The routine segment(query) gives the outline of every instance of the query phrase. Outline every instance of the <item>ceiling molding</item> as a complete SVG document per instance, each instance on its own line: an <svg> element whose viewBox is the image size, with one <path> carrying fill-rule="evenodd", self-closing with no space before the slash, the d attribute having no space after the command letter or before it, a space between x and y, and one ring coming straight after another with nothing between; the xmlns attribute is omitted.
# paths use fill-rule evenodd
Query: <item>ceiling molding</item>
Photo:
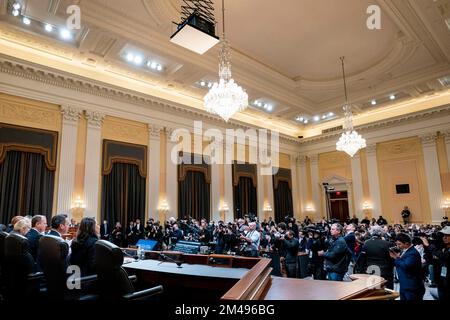
<svg viewBox="0 0 450 320"><path fill-rule="evenodd" d="M366 133L376 131L383 129L390 128L409 123L427 120L441 117L450 115L450 104L442 106L422 111L388 119L375 122L360 126L354 128L360 133ZM335 132L303 139L299 142L300 146L314 145L313 144L326 142L332 140L337 140L342 133L342 131Z"/></svg>

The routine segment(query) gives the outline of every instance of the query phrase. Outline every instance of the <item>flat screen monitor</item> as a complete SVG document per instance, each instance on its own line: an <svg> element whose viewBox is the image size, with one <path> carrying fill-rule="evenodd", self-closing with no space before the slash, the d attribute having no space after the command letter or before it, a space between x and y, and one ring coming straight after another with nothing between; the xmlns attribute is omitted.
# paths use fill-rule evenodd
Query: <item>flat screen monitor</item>
<svg viewBox="0 0 450 320"><path fill-rule="evenodd" d="M157 243L157 241L155 240L149 240L141 239L137 242L136 246L139 246L143 249L147 251L149 251L153 250Z"/></svg>

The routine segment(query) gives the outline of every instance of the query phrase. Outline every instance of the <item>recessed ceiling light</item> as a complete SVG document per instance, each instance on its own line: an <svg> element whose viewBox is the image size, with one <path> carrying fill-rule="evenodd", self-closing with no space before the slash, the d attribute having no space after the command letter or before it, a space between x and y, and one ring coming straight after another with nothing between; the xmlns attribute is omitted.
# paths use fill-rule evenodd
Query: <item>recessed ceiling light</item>
<svg viewBox="0 0 450 320"><path fill-rule="evenodd" d="M267 111L271 112L273 110L273 106L272 105L268 105L267 107Z"/></svg>
<svg viewBox="0 0 450 320"><path fill-rule="evenodd" d="M267 103L265 104L264 105L264 109L268 109L269 105Z"/></svg>
<svg viewBox="0 0 450 320"><path fill-rule="evenodd" d="M15 17L17 17L19 14L20 13L19 10L14 9L12 12L12 15Z"/></svg>
<svg viewBox="0 0 450 320"><path fill-rule="evenodd" d="M203 88L206 84L206 82L205 81L201 81L200 84Z"/></svg>
<svg viewBox="0 0 450 320"><path fill-rule="evenodd" d="M314 116L313 120L317 122L318 121L320 120L320 117L318 116Z"/></svg>
<svg viewBox="0 0 450 320"><path fill-rule="evenodd" d="M304 118L302 117L300 117L296 119L299 121L302 122L304 121Z"/></svg>
<svg viewBox="0 0 450 320"><path fill-rule="evenodd" d="M322 119L326 119L327 117L327 115L323 115L322 118Z"/></svg>
<svg viewBox="0 0 450 320"><path fill-rule="evenodd" d="M72 35L70 31L66 29L62 29L60 32L60 36L64 39L66 40L70 40L72 37Z"/></svg>
<svg viewBox="0 0 450 320"><path fill-rule="evenodd" d="M22 20L25 25L30 25L31 24L31 20L29 18L25 17L24 16L23 20Z"/></svg>
<svg viewBox="0 0 450 320"><path fill-rule="evenodd" d="M139 55L137 55L136 57L135 55L133 62L137 65L138 65L142 64L143 60L143 57Z"/></svg>
<svg viewBox="0 0 450 320"><path fill-rule="evenodd" d="M262 107L264 105L260 102L258 102L257 105L258 107Z"/></svg>
<svg viewBox="0 0 450 320"><path fill-rule="evenodd" d="M396 98L396 96L392 94L392 96L391 94L389 98L391 99L389 100L395 100Z"/></svg>
<svg viewBox="0 0 450 320"><path fill-rule="evenodd" d="M333 117L334 115L334 113L333 112L329 112L328 115L329 117Z"/></svg>
<svg viewBox="0 0 450 320"><path fill-rule="evenodd" d="M45 30L48 32L52 32L53 30L53 26L50 24L46 24L45 26Z"/></svg>
<svg viewBox="0 0 450 320"><path fill-rule="evenodd" d="M150 68L151 66L152 69L156 69L157 67L157 63L155 62L151 62Z"/></svg>
<svg viewBox="0 0 450 320"><path fill-rule="evenodd" d="M16 3L13 4L13 8L16 10L18 10L22 7L21 6L20 4L16 2Z"/></svg>
<svg viewBox="0 0 450 320"><path fill-rule="evenodd" d="M308 120L304 120L304 124L308 124L309 121Z"/></svg>
<svg viewBox="0 0 450 320"><path fill-rule="evenodd" d="M213 85L211 82L208 82L208 88L211 88Z"/></svg>
<svg viewBox="0 0 450 320"><path fill-rule="evenodd" d="M162 71L163 68L162 65L158 64L157 69L158 71Z"/></svg>
<svg viewBox="0 0 450 320"><path fill-rule="evenodd" d="M371 105L376 105L377 104L376 100L372 100L371 103Z"/></svg>
<svg viewBox="0 0 450 320"><path fill-rule="evenodd" d="M132 53L128 53L126 56L126 60L129 62L132 62L134 59L134 55Z"/></svg>

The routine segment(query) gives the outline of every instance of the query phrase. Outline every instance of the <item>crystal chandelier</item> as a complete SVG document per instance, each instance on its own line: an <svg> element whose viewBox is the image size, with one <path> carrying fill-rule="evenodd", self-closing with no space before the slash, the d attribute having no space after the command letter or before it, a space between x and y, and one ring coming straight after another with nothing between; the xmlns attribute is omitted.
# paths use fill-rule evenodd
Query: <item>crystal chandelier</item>
<svg viewBox="0 0 450 320"><path fill-rule="evenodd" d="M366 147L366 140L359 134L354 130L353 125L353 117L352 113L351 106L348 102L348 98L347 91L345 74L344 63L344 57L341 57L342 68L344 84L345 98L345 104L343 108L345 116L344 126L343 127L345 131L341 136L336 145L336 150L346 152L349 156L353 157L359 150Z"/></svg>
<svg viewBox="0 0 450 320"><path fill-rule="evenodd" d="M219 55L219 82L214 84L204 98L204 102L205 108L209 113L216 114L223 118L226 122L237 112L242 111L248 107L248 94L232 79L231 70L231 65L229 45L228 41L225 36L225 15L224 0L222 0L222 11L223 33L221 44L221 49Z"/></svg>

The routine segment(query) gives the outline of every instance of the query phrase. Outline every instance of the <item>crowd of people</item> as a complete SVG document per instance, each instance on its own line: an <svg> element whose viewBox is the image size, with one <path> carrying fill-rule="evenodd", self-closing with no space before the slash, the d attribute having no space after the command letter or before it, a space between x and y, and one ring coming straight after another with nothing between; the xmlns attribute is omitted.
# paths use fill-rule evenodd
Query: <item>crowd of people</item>
<svg viewBox="0 0 450 320"><path fill-rule="evenodd" d="M83 218L79 224L69 220L67 216L62 214L52 217L49 231L46 217L38 215L30 218L18 216L13 218L7 232L17 233L27 237L32 255L37 258L39 239L45 233L60 237L67 233L70 226L78 226L77 235L70 244L70 263L80 266L83 275L95 274L95 242L99 239L108 240L121 247L133 246L141 239L150 239L156 242L155 250L170 250L180 240L196 242L209 247L211 252L221 254L234 254L252 257L278 257L287 277L311 277L317 280L343 281L348 272L376 274L387 280L387 287L393 289L395 281L399 281L401 300L422 300L425 290L425 283L431 287L438 287L438 299L449 300L449 279L448 270L450 259L450 225L446 219L441 225L390 224L381 216L377 219L358 219L354 217L345 222L322 220L314 224L307 216L302 223L286 215L285 220L277 223L272 218L262 221L250 214L231 222L198 220L187 217L180 219L171 218L163 223L149 219L144 227L139 219L130 222L124 230L118 221L112 229L106 220L99 225L94 218Z"/></svg>

